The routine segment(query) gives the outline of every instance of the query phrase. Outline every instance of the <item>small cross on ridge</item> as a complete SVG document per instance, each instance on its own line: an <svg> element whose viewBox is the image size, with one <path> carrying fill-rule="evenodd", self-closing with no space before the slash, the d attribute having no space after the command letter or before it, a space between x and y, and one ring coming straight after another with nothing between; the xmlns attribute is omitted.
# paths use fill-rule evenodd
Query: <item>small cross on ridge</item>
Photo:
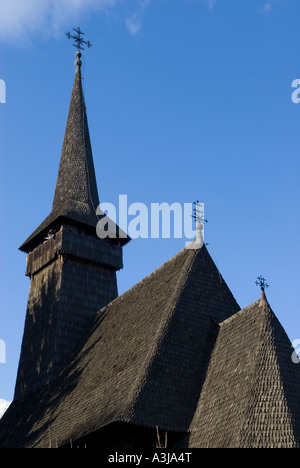
<svg viewBox="0 0 300 468"><path fill-rule="evenodd" d="M269 288L269 285L266 280L263 276L260 276L256 279L258 280L254 283L258 286L260 286L261 290L264 291L265 291L265 289Z"/></svg>

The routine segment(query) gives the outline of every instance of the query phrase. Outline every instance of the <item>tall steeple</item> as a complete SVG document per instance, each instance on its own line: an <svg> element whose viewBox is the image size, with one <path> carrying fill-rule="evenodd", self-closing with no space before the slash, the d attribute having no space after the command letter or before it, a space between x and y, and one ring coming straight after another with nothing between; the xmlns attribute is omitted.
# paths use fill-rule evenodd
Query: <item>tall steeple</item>
<svg viewBox="0 0 300 468"><path fill-rule="evenodd" d="M76 213L76 219L85 223L90 223L94 225L96 210L99 204L99 200L94 167L91 145L82 85L81 69L77 65L75 76L69 112L63 145L60 164L52 210L58 214L62 213L71 215Z"/></svg>
<svg viewBox="0 0 300 468"><path fill-rule="evenodd" d="M81 53L79 48L76 53L75 65L76 69L69 111L62 150L58 175L51 213L20 247L21 250L27 253L43 241L49 232L58 229L62 219L67 219L81 224L95 232L97 223L99 219L96 214L96 210L99 204L99 200L90 138L82 83L81 64ZM121 232L116 226L117 239L110 239L111 242L124 245L130 240L122 231L121 236L117 235ZM75 31L82 33L78 27Z"/></svg>
<svg viewBox="0 0 300 468"><path fill-rule="evenodd" d="M15 392L15 399L22 398L36 389L55 380L75 349L92 317L103 307L118 296L116 272L123 267L122 246L130 240L117 228L117 238L100 240L95 232L98 220L96 213L99 201L86 110L82 86L80 43L76 53L75 76L52 209L51 213L45 220L23 244L20 249L28 254L26 272L31 281L22 346Z"/></svg>

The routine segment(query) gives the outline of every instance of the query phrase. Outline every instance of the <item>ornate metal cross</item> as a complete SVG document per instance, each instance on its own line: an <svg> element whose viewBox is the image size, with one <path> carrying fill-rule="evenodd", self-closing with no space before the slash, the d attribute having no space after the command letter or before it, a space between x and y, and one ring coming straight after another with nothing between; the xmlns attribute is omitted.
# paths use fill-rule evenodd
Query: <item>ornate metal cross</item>
<svg viewBox="0 0 300 468"><path fill-rule="evenodd" d="M196 201L198 202L194 202L195 207L193 209L193 215L191 215L194 220L195 220L196 224L196 233L197 231L196 237L198 241L200 241L201 246L203 245L204 241L204 224L208 222L204 217L204 204L199 202L199 200Z"/></svg>
<svg viewBox="0 0 300 468"><path fill-rule="evenodd" d="M78 52L80 50L85 50L83 46L83 45L87 45L88 49L89 48L93 45L89 42L91 41L87 41L83 40L81 36L85 35L83 34L85 33L81 31L80 26L77 28L72 28L76 35L72 35L70 32L66 33L66 35L68 38L69 39L74 39L75 43L72 45L77 48Z"/></svg>
<svg viewBox="0 0 300 468"><path fill-rule="evenodd" d="M204 205L197 200L197 202L193 202L193 203L195 206L193 210L194 212L192 217L197 221L203 224L209 222L205 219L204 218Z"/></svg>
<svg viewBox="0 0 300 468"><path fill-rule="evenodd" d="M261 276L260 276L256 279L258 280L254 283L258 286L260 286L261 290L263 291L267 288L269 288L269 284L267 284L266 279Z"/></svg>

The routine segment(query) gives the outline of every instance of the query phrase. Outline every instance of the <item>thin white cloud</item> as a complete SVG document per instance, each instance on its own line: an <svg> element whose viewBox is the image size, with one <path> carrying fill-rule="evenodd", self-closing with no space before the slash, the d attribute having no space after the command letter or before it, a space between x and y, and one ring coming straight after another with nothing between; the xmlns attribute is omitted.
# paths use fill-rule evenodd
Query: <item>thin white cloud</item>
<svg viewBox="0 0 300 468"><path fill-rule="evenodd" d="M141 20L144 13L144 12L149 5L150 4L150 0L138 0L136 8L133 13L132 13L126 18L125 23L128 30L132 35L136 35L140 32L142 28L142 24Z"/></svg>
<svg viewBox="0 0 300 468"><path fill-rule="evenodd" d="M37 36L47 38L60 36L65 28L70 27L70 24L77 24L87 16L97 11L101 11L107 13L114 11L118 11L118 16L132 35L137 35L142 29L142 20L145 11L153 0L42 0L0 0L0 42L13 42L21 45L31 41ZM275 4L281 4L281 0L261 0L261 4L260 13L267 15L271 13ZM202 0L205 5L212 11L215 7L218 0Z"/></svg>
<svg viewBox="0 0 300 468"><path fill-rule="evenodd" d="M216 3L216 0L208 0L208 5L210 10L211 8L211 11L214 7Z"/></svg>
<svg viewBox="0 0 300 468"><path fill-rule="evenodd" d="M259 11L262 14L266 16L270 15L271 14L278 8L283 8L287 7L288 3L288 1L286 0L260 0L262 1L262 5Z"/></svg>
<svg viewBox="0 0 300 468"><path fill-rule="evenodd" d="M263 14L267 15L271 13L274 9L274 6L275 2L278 6L279 5L283 3L281 0L263 0L262 3L262 5L259 10L260 13ZM217 0L204 0L211 11L212 10L213 10L217 2Z"/></svg>
<svg viewBox="0 0 300 468"><path fill-rule="evenodd" d="M69 27L70 23L76 24L88 15L97 11L108 13L118 8L119 14L124 17L122 19L131 35L136 35L142 28L142 16L152 0L136 0L132 2L128 0L0 0L0 41L17 43L21 45L30 42L36 35L47 38L52 37L58 37L62 32L64 28Z"/></svg>
<svg viewBox="0 0 300 468"><path fill-rule="evenodd" d="M126 26L131 35L135 35L139 33L142 28L142 26L141 21L134 17L130 17L125 20L125 22Z"/></svg>
<svg viewBox="0 0 300 468"><path fill-rule="evenodd" d="M23 0L0 0L0 41L4 41L25 43L35 34L41 34L47 37L57 35L61 28L71 21L78 20L79 16L84 16L88 12L99 10L106 11L115 6L120 0Z"/></svg>
<svg viewBox="0 0 300 468"><path fill-rule="evenodd" d="M0 399L0 420L1 418L9 406L11 402L9 402L3 399Z"/></svg>
<svg viewBox="0 0 300 468"><path fill-rule="evenodd" d="M262 8L261 12L264 14L268 14L272 11L273 7L271 1L267 0L269 1L266 1Z"/></svg>

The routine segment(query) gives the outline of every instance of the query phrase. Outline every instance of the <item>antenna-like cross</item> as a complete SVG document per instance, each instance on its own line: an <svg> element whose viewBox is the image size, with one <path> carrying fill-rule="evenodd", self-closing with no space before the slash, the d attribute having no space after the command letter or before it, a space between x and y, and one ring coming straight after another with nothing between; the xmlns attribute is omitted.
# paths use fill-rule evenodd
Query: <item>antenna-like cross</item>
<svg viewBox="0 0 300 468"><path fill-rule="evenodd" d="M83 46L83 45L87 45L88 49L89 48L93 45L89 42L91 41L87 41L83 40L81 36L85 35L83 31L81 31L80 26L77 28L72 28L76 35L73 35L69 32L65 33L69 40L70 39L74 39L75 43L72 45L77 48L78 52L80 50L85 50Z"/></svg>
<svg viewBox="0 0 300 468"><path fill-rule="evenodd" d="M204 219L204 204L199 202L199 200L196 201L198 202L193 202L193 203L195 206L193 210L194 212L192 216L195 220L197 222L203 225L209 221L206 219Z"/></svg>
<svg viewBox="0 0 300 468"><path fill-rule="evenodd" d="M267 284L266 279L261 276L260 276L256 279L258 280L254 283L258 286L260 286L261 290L263 291L267 288L269 288L269 284Z"/></svg>
<svg viewBox="0 0 300 468"><path fill-rule="evenodd" d="M200 243L201 248L204 242L204 224L208 222L204 217L204 204L199 202L199 200L196 201L198 202L194 202L195 208L194 206L192 218L196 220L197 241L200 242Z"/></svg>

